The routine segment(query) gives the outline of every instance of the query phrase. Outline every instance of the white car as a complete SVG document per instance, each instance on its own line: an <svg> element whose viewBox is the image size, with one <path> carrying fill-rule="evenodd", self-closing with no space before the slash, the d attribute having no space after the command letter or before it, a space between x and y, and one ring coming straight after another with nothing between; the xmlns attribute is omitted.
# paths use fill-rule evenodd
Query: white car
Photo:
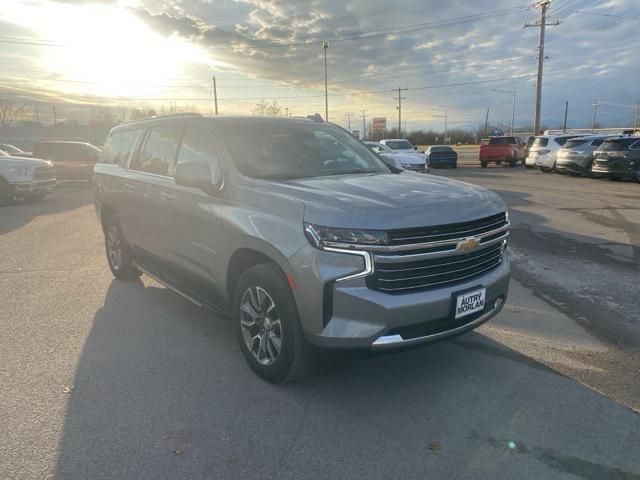
<svg viewBox="0 0 640 480"><path fill-rule="evenodd" d="M414 150L410 153L397 153L384 144L377 142L367 141L369 142L364 142L370 150L377 154L384 159L392 163L398 168L425 173L429 171L429 166L424 154L417 155Z"/></svg>
<svg viewBox="0 0 640 480"><path fill-rule="evenodd" d="M558 135L548 135L536 136L530 148L529 153L525 161L526 168L532 168L536 167L545 172L550 172L555 168L556 156L558 151L564 144L567 140L585 135L567 134L562 134Z"/></svg>

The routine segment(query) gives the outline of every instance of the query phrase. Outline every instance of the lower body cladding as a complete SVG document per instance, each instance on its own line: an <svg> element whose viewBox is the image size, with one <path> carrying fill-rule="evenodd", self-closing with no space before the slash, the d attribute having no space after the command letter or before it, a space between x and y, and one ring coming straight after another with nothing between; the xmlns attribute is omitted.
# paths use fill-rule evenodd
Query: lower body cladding
<svg viewBox="0 0 640 480"><path fill-rule="evenodd" d="M499 313L507 298L509 282L509 266L508 251L502 252L500 261L495 267L459 282L441 287L397 294L383 292L372 288L366 276L341 281L335 279L359 273L365 267L362 257L350 254L328 252L306 247L292 258L294 268L297 272L296 280L299 287L295 293L303 329L309 342L319 347L332 348L349 348L381 350L425 343L460 334L477 327ZM476 298L480 292L483 300L468 312L461 311L460 305L467 297ZM334 275L341 270L339 276Z"/></svg>
<svg viewBox="0 0 640 480"><path fill-rule="evenodd" d="M611 178L640 178L640 166L636 170L635 165L629 163L623 164L614 164L595 161L592 169L593 173L607 176Z"/></svg>

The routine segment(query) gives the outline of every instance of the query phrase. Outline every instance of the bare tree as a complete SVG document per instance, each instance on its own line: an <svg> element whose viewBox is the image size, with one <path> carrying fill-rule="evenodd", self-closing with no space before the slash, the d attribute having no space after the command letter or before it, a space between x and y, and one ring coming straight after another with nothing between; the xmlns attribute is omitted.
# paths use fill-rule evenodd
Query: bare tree
<svg viewBox="0 0 640 480"><path fill-rule="evenodd" d="M283 108L279 106L276 100L273 100L271 104L267 106L265 112L267 116L279 116L282 114Z"/></svg>

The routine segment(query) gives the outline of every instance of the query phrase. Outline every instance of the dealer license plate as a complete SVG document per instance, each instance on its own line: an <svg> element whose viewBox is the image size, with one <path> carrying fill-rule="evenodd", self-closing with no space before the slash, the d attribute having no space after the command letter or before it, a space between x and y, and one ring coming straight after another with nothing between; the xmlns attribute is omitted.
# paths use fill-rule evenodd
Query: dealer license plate
<svg viewBox="0 0 640 480"><path fill-rule="evenodd" d="M485 305L486 288L480 288L457 296L455 315L455 319L463 317L483 310Z"/></svg>

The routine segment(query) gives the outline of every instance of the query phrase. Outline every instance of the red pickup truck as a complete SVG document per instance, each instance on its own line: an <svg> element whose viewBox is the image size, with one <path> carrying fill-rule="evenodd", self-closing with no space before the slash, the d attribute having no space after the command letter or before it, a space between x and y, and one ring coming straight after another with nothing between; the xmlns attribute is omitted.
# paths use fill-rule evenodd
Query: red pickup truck
<svg viewBox="0 0 640 480"><path fill-rule="evenodd" d="M519 161L524 162L525 158L525 143L519 137L509 136L501 136L499 137L492 137L485 139L483 143L480 147L480 162L482 167L487 167L488 163L493 162L500 164L503 162L507 163L512 167L516 165Z"/></svg>

